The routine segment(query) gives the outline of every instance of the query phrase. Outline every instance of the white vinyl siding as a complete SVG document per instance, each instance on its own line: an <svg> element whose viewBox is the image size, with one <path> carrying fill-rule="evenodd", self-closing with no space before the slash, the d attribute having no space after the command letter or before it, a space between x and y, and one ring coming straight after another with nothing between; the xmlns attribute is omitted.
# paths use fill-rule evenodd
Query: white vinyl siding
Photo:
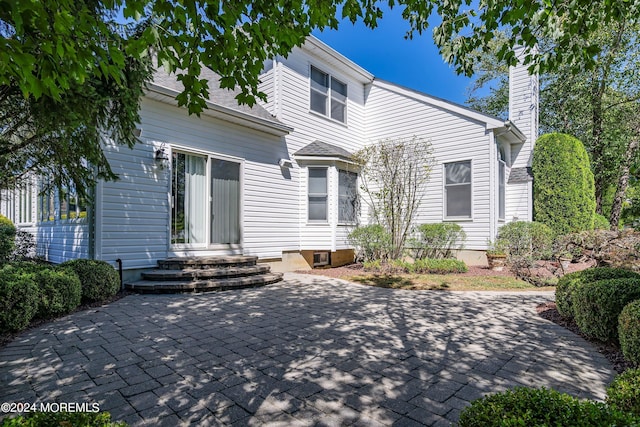
<svg viewBox="0 0 640 427"><path fill-rule="evenodd" d="M367 140L372 144L385 139L410 138L415 136L431 142L435 163L426 186L425 194L415 220L416 224L441 222L445 219L444 192L444 164L457 161L471 159L473 163L472 220L465 219L458 222L467 235L465 249L476 250L486 250L488 240L494 237L490 235L491 223L491 211L497 209L497 203L490 195L496 179L491 179L490 164L495 161L495 155L491 155L490 145L495 143L486 128L486 124L452 112L437 104L442 100L432 100L417 93L415 98L404 94L392 84L374 81L369 92L367 103Z"/></svg>
<svg viewBox="0 0 640 427"><path fill-rule="evenodd" d="M310 52L296 47L287 58L279 58L278 73L279 78L273 91L279 94L277 111L279 119L296 130L286 137L286 144L292 157L295 152L317 140L338 146L354 154L364 146L366 141L365 86L355 75L342 66L330 65ZM334 250L352 248L346 239L350 227L338 226L338 216L337 197L329 197L327 204L327 222L321 223L308 222L308 178L305 167L318 165L306 165L301 168L290 169L297 183L298 229L298 249L325 250ZM336 120L328 120L327 116L310 112L310 73L312 64L322 65L322 70L346 85L346 104L348 127ZM328 189L338 189L338 174L332 163L328 170ZM299 170L305 171L298 175Z"/></svg>
<svg viewBox="0 0 640 427"><path fill-rule="evenodd" d="M115 173L120 174L120 181L102 183L102 201L98 218L100 225L95 239L99 241L98 258L112 262L117 258L122 258L124 269L154 267L157 260L175 254L170 247L170 166L158 164L154 159L155 150L161 147L197 153L211 153L230 158L243 159L241 213L242 247L230 252L269 258L280 258L283 252L299 249L299 228L298 169L294 168L284 173L278 162L280 158L289 158L285 139L207 116L206 110L200 117L189 116L185 110L154 100L151 94L142 100L141 117L142 141L132 149L114 145L108 147L107 156ZM202 248L191 255L206 255L220 253L223 249Z"/></svg>

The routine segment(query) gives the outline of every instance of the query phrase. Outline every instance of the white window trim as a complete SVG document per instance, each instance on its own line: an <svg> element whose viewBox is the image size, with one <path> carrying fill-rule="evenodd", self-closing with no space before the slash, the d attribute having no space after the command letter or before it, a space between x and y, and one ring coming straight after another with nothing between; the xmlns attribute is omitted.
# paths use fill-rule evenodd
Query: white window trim
<svg viewBox="0 0 640 427"><path fill-rule="evenodd" d="M336 77L330 73L325 71L321 68L311 64L309 64L308 80L309 92L309 100L308 104L310 113L344 126L347 126L348 122L348 113L349 85L341 79ZM311 108L311 91L323 93L312 87L312 68L328 76L327 77L329 86L326 95L325 108L326 114L316 111ZM345 85L347 94L344 102L337 100L336 101L344 105L344 121L342 121L335 119L331 116L331 104L333 100L332 93L332 80L334 79L340 83Z"/></svg>
<svg viewBox="0 0 640 427"><path fill-rule="evenodd" d="M329 205L331 189L329 169L329 166L311 165L307 166L306 201L306 220L308 224L315 225L328 225L330 222L330 212ZM326 186L324 196L326 198L325 207L325 212L326 220L313 220L309 218L309 197L322 197L321 193L310 193L309 189L310 181L310 169L321 169L325 170Z"/></svg>
<svg viewBox="0 0 640 427"><path fill-rule="evenodd" d="M210 218L211 214L211 174L210 165L211 159L217 159L237 163L239 164L239 178L240 194L239 217L240 239L239 243L233 244L211 244L211 224L208 219L205 224L205 231L207 238L205 244L174 244L171 242L172 224L172 218L173 214L171 205L172 201L172 178L173 171L171 161L169 163L168 195L169 207L169 223L167 243L169 251L178 251L232 249L241 249L244 242L244 171L245 161L241 158L195 149L191 147L171 144L169 148L168 158L171 159L174 152L186 154L206 157L205 174L206 178L207 202L205 212L205 218Z"/></svg>
<svg viewBox="0 0 640 427"><path fill-rule="evenodd" d="M442 168L442 202L443 200L442 213L443 221L462 222L472 222L474 219L474 196L473 198L474 190L474 168L473 159L461 159L457 160L454 160L443 163ZM470 172L471 176L470 189L470 216L447 216L447 203L446 186L447 188L446 179L446 167L448 164L461 163L463 162L470 162Z"/></svg>

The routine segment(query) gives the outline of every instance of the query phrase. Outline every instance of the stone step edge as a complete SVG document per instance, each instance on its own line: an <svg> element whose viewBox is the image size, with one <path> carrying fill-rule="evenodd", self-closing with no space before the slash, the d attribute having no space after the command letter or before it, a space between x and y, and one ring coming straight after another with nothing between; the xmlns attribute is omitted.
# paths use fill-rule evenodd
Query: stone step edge
<svg viewBox="0 0 640 427"><path fill-rule="evenodd" d="M145 280L129 283L125 283L125 288L130 291L142 293L174 293L199 292L220 291L250 287L257 287L275 283L280 281L284 278L282 273L269 273L266 274L224 279L197 281L151 281Z"/></svg>
<svg viewBox="0 0 640 427"><path fill-rule="evenodd" d="M184 280L211 279L219 279L236 277L249 276L260 274L265 274L270 272L270 266L262 264L249 266L214 268L191 268L178 270L158 269L145 272L142 273L142 278L148 280L163 281Z"/></svg>
<svg viewBox="0 0 640 427"><path fill-rule="evenodd" d="M158 266L163 269L172 270L177 270L191 267L192 268L207 268L239 266L251 266L256 265L258 258L257 256L212 256L208 257L188 257L184 258L180 257L166 259L157 261Z"/></svg>

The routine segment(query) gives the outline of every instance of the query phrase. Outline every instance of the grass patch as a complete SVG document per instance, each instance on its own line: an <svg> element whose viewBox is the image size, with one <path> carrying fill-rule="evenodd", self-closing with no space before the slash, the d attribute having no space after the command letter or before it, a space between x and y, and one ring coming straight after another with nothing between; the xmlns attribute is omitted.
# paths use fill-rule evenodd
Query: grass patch
<svg viewBox="0 0 640 427"><path fill-rule="evenodd" d="M345 279L365 285L387 288L398 289L427 290L472 291L549 291L556 289L553 287L537 287L514 277L502 276L465 276L429 274L358 274Z"/></svg>

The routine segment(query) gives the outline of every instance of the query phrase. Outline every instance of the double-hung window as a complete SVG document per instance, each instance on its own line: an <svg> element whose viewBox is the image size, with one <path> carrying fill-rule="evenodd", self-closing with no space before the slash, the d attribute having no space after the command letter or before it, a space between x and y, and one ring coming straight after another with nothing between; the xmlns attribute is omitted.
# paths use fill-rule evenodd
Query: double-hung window
<svg viewBox="0 0 640 427"><path fill-rule="evenodd" d="M357 216L357 205L358 201L357 182L358 177L356 173L342 170L339 170L338 199L339 216L337 220L341 223L352 223L356 222Z"/></svg>
<svg viewBox="0 0 640 427"><path fill-rule="evenodd" d="M498 197L499 201L498 218L504 221L505 217L505 200L506 196L505 191L506 169L505 154L503 149L499 149L499 154L500 156L498 162Z"/></svg>
<svg viewBox="0 0 640 427"><path fill-rule="evenodd" d="M327 177L328 168L308 168L308 221L327 221L328 217L327 212L327 190L328 186Z"/></svg>
<svg viewBox="0 0 640 427"><path fill-rule="evenodd" d="M472 177L471 160L448 163L444 164L445 174L445 218L472 218Z"/></svg>
<svg viewBox="0 0 640 427"><path fill-rule="evenodd" d="M345 124L346 120L347 92L347 85L326 73L321 71L311 65L310 106L311 110L323 115L330 117Z"/></svg>

